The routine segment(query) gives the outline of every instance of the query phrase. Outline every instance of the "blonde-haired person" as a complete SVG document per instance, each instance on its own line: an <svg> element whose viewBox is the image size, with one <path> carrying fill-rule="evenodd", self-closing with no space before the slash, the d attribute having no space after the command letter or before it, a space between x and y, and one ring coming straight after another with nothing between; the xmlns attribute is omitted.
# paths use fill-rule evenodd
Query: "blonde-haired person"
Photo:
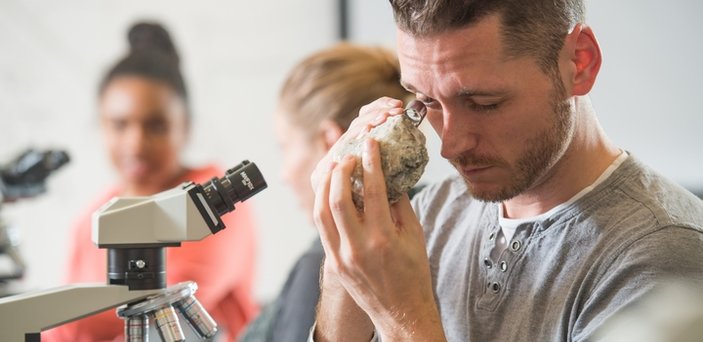
<svg viewBox="0 0 703 342"><path fill-rule="evenodd" d="M342 43L310 55L297 64L289 74L281 90L275 117L275 129L278 142L283 154L282 180L294 189L300 206L312 220L314 197L309 180L314 167L346 130L362 106L380 97L406 98L411 95L400 84L400 68L394 53L386 49ZM319 270L324 252L317 238L307 251L297 261L279 295L256 320L242 337L240 341L305 341L315 318L315 309L319 296Z"/></svg>

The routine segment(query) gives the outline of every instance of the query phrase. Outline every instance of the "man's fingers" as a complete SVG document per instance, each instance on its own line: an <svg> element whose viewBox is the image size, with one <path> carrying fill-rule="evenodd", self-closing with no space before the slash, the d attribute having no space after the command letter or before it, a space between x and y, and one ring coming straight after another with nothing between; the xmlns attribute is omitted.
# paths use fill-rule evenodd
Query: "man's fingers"
<svg viewBox="0 0 703 342"><path fill-rule="evenodd" d="M315 197L313 213L313 219L320 235L321 241L325 250L328 255L332 255L339 247L340 239L338 231L328 205L329 194L331 175L331 170L321 175L321 178L315 194Z"/></svg>
<svg viewBox="0 0 703 342"><path fill-rule="evenodd" d="M357 137L369 131L373 128L383 123L389 116L401 114L403 111L403 102L399 100L388 97L382 97L371 103L362 107L360 110L359 115L352 123L348 131L351 136Z"/></svg>
<svg viewBox="0 0 703 342"><path fill-rule="evenodd" d="M352 191L351 176L356 165L356 159L351 156L347 156L334 169L330 183L329 207L341 239L353 244L358 238L359 233L355 229L360 226L358 213L352 199Z"/></svg>
<svg viewBox="0 0 703 342"><path fill-rule="evenodd" d="M418 234L424 238L424 233L421 225L418 224L418 220L410 202L409 198L407 193L400 198L398 202L394 203L390 208L393 217L396 225L413 233Z"/></svg>
<svg viewBox="0 0 703 342"><path fill-rule="evenodd" d="M402 101L388 97L383 97L361 107L358 116L350 125L348 131L352 131L355 135L360 130L368 126L369 123L374 122L383 122L388 115L389 111L403 110Z"/></svg>
<svg viewBox="0 0 703 342"><path fill-rule="evenodd" d="M311 178L311 182L314 188L316 187L318 170L321 163L325 161L332 161L330 155L335 153L339 146L348 142L368 132L373 128L385 122L386 118L391 115L396 115L403 112L402 105L402 101L394 99L388 97L384 97L375 101L361 108L359 116L352 121L348 129L332 147L323 160L318 165ZM339 160L334 160L338 162Z"/></svg>
<svg viewBox="0 0 703 342"><path fill-rule="evenodd" d="M311 187L312 185L313 192L317 192L317 188L322 179L334 168L335 164L330 153L326 154L318 163L312 173L310 177Z"/></svg>
<svg viewBox="0 0 703 342"><path fill-rule="evenodd" d="M394 108L398 108L402 109L403 103L401 100L396 99L389 97L382 97L360 108L359 116L361 117L378 112L387 111Z"/></svg>

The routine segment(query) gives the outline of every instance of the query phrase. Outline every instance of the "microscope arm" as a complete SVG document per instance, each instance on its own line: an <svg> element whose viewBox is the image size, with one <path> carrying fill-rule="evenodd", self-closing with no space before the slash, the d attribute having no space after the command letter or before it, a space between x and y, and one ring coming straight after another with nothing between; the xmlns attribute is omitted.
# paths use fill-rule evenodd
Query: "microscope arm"
<svg viewBox="0 0 703 342"><path fill-rule="evenodd" d="M162 289L131 291L125 285L108 285L96 283L94 284L74 284L45 291L37 292L0 299L0 316L3 320L0 324L0 341L40 341L39 333L44 330L131 302L140 300L163 291Z"/></svg>

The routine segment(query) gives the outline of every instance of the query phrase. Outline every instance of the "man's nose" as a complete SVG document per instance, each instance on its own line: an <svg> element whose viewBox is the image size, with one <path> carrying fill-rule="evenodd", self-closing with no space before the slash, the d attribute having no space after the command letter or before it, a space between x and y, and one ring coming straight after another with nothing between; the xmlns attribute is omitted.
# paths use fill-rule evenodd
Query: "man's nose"
<svg viewBox="0 0 703 342"><path fill-rule="evenodd" d="M455 111L444 109L441 136L441 155L446 159L451 160L459 157L462 153L470 150L476 147L478 143L478 135L476 132L476 127L467 119L467 115L462 116Z"/></svg>

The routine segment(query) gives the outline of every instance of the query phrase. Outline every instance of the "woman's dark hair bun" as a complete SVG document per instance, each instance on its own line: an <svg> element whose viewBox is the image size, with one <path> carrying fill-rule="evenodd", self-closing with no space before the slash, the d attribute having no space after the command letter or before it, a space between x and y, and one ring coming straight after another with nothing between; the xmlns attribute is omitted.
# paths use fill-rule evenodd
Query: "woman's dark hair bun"
<svg viewBox="0 0 703 342"><path fill-rule="evenodd" d="M131 26L127 35L131 50L115 64L104 76L99 87L99 94L102 95L109 83L116 78L127 75L142 77L166 83L188 104L188 94L184 79L180 69L180 59L170 35L166 29L160 24L151 22L139 22ZM186 113L190 116L190 111Z"/></svg>
<svg viewBox="0 0 703 342"><path fill-rule="evenodd" d="M168 31L161 24L150 22L140 22L133 25L128 32L128 39L130 46L130 52L131 54L143 52L159 52L169 56L177 63L179 62L179 57L174 44Z"/></svg>

